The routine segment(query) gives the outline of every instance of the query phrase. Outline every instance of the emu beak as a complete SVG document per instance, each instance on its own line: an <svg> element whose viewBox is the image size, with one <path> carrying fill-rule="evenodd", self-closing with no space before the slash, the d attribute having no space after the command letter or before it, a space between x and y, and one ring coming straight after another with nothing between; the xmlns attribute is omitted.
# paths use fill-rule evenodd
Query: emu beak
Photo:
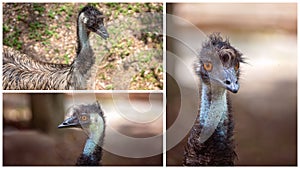
<svg viewBox="0 0 300 169"><path fill-rule="evenodd" d="M71 116L73 117L68 118L65 120L59 125L58 124L58 128L62 128L77 127L81 127L81 126L77 117L75 116Z"/></svg>
<svg viewBox="0 0 300 169"><path fill-rule="evenodd" d="M102 38L106 40L108 37L109 39L109 35L105 27L103 26L105 25L101 25L99 29L97 29L96 34L97 34L102 37Z"/></svg>
<svg viewBox="0 0 300 169"><path fill-rule="evenodd" d="M233 93L237 93L239 89L239 85L235 70L233 69L235 68L229 68L231 69L226 69L224 70L225 74L225 79L222 84L223 84L223 88L224 86L225 88Z"/></svg>

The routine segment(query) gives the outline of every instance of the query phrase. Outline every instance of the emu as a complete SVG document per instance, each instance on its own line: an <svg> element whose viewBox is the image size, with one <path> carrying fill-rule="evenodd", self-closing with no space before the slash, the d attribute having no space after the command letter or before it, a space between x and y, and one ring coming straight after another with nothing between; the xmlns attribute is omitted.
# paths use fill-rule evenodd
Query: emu
<svg viewBox="0 0 300 169"><path fill-rule="evenodd" d="M84 149L82 153L77 160L76 165L82 166L94 166L101 165L102 153L102 148L105 131L105 121L102 110L99 103L98 102L91 104L84 104L76 106L71 108L70 111L71 116L58 126L58 128L74 127L81 128L87 131L89 137L86 142Z"/></svg>
<svg viewBox="0 0 300 169"><path fill-rule="evenodd" d="M208 41L204 42L198 58L194 66L196 74L199 76L202 81L201 106L196 120L191 130L186 147L185 146L183 164L192 166L205 165L210 165L215 166L219 165L223 166L234 165L236 154L234 150L235 146L233 140L233 130L234 128L231 105L227 91L234 93L238 93L239 87L240 63L244 62L241 53L231 45L228 39L224 40L219 33L214 33L209 36Z"/></svg>
<svg viewBox="0 0 300 169"><path fill-rule="evenodd" d="M95 57L92 49L89 43L89 35L92 31L106 40L109 36L103 22L104 16L102 12L98 11L95 7L89 6L85 6L79 13L77 19L77 45L76 58L70 65L66 64L59 64L47 63L35 60L34 59L11 48L6 46L3 47L3 89L12 90L57 90L80 89L87 89L87 81L91 74L91 69L95 62Z"/></svg>

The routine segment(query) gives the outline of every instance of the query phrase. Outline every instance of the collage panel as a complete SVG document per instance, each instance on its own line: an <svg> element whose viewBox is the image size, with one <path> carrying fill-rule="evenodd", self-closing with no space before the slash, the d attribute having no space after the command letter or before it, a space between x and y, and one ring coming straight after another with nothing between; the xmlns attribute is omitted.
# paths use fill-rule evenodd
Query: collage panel
<svg viewBox="0 0 300 169"><path fill-rule="evenodd" d="M167 42L166 62L167 66L167 111L167 144L167 166L196 166L200 165L219 166L235 165L240 166L274 166L278 165L289 166L297 166L297 3L167 3L167 22L166 26Z"/></svg>
<svg viewBox="0 0 300 169"><path fill-rule="evenodd" d="M207 166L297 166L297 57L298 17L297 8L298 2L281 3L207 2L173 2L169 1L147 2L79 2L17 2L2 2L2 94L2 166L147 166L162 167Z"/></svg>
<svg viewBox="0 0 300 169"><path fill-rule="evenodd" d="M85 166L163 166L163 161L163 90L164 81L163 76L163 3L152 2L120 3L116 2L98 3L13 3L3 2L2 6L3 26L2 76L3 110L3 166L70 166L74 165ZM74 91L81 90L79 94ZM45 92L41 90L53 90ZM93 94L88 90L94 90Z"/></svg>
<svg viewBox="0 0 300 169"><path fill-rule="evenodd" d="M163 108L162 101L163 97L161 93L81 93L64 94L30 93L7 93L3 95L3 166L49 166L82 165L125 166L162 166L162 158L163 140L162 135L163 123L162 118Z"/></svg>
<svg viewBox="0 0 300 169"><path fill-rule="evenodd" d="M163 90L163 3L114 3L3 3L3 90L9 90L102 90Z"/></svg>

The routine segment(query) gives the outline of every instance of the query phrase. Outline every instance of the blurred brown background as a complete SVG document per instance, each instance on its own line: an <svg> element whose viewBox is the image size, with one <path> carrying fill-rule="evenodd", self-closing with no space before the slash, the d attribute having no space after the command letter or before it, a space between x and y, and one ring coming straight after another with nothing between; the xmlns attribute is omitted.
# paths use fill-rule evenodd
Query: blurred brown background
<svg viewBox="0 0 300 169"><path fill-rule="evenodd" d="M194 123L194 117L199 104L195 83L200 84L192 69L192 65L205 37L212 32L220 32L225 37L229 37L231 43L243 53L247 64L241 64L242 72L240 82L240 91L236 94L231 94L235 123L235 133L236 151L238 155L235 165L297 165L297 3L278 3L274 4L258 3L211 3L173 4L167 3L167 13L181 18L167 19L167 52L167 71L169 75L167 79L167 127L171 128L176 123L184 129L189 130L189 125ZM167 165L182 165L183 151L187 137L180 138L181 142L167 152ZM176 122L179 117L179 108L181 108L186 121ZM172 140L179 139L168 133L167 144L173 144Z"/></svg>
<svg viewBox="0 0 300 169"><path fill-rule="evenodd" d="M76 161L83 149L87 136L83 130L79 129L58 129L57 126L63 121L66 110L71 106L98 100L103 110L107 125L104 140L104 151L101 164L110 166L129 165L143 165L141 166L153 165L162 166L162 94L160 93L111 94L49 94L45 93L41 94L6 94L3 95L3 165L67 165L75 165ZM123 135L127 138L137 138L137 142L133 144L125 139L120 138L119 134ZM150 144L143 142L143 139L154 138ZM139 155L143 158L133 157L133 154ZM130 156L123 156L127 153ZM153 151L152 155L148 153ZM140 146L145 144L147 146ZM114 152L110 151L114 149Z"/></svg>

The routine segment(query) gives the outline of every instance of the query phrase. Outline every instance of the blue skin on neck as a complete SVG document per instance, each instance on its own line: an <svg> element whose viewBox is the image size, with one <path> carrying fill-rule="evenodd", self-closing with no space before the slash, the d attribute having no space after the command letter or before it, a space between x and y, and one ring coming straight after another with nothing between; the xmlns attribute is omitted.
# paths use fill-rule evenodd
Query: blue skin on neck
<svg viewBox="0 0 300 169"><path fill-rule="evenodd" d="M200 136L200 140L202 143L206 141L210 137L214 134L217 135L217 140L218 138L221 142L225 140L227 133L227 128L228 127L224 126L224 121L228 118L227 115L228 111L226 94L226 90L217 86L207 86L207 85L203 83L202 88L201 104L200 115L200 124L202 128Z"/></svg>
<svg viewBox="0 0 300 169"><path fill-rule="evenodd" d="M97 148L97 146L101 146L102 144L101 138L104 131L104 120L97 114L91 114L90 119L91 117L91 125L88 126L89 134L90 132L89 137L86 142L83 152L83 154L89 157L90 157L91 160L95 160L94 154L93 154Z"/></svg>
<svg viewBox="0 0 300 169"><path fill-rule="evenodd" d="M97 145L92 138L88 138L90 139L87 139L83 152L83 154L91 158L91 160L94 160L93 153L94 152L96 147L97 147Z"/></svg>

